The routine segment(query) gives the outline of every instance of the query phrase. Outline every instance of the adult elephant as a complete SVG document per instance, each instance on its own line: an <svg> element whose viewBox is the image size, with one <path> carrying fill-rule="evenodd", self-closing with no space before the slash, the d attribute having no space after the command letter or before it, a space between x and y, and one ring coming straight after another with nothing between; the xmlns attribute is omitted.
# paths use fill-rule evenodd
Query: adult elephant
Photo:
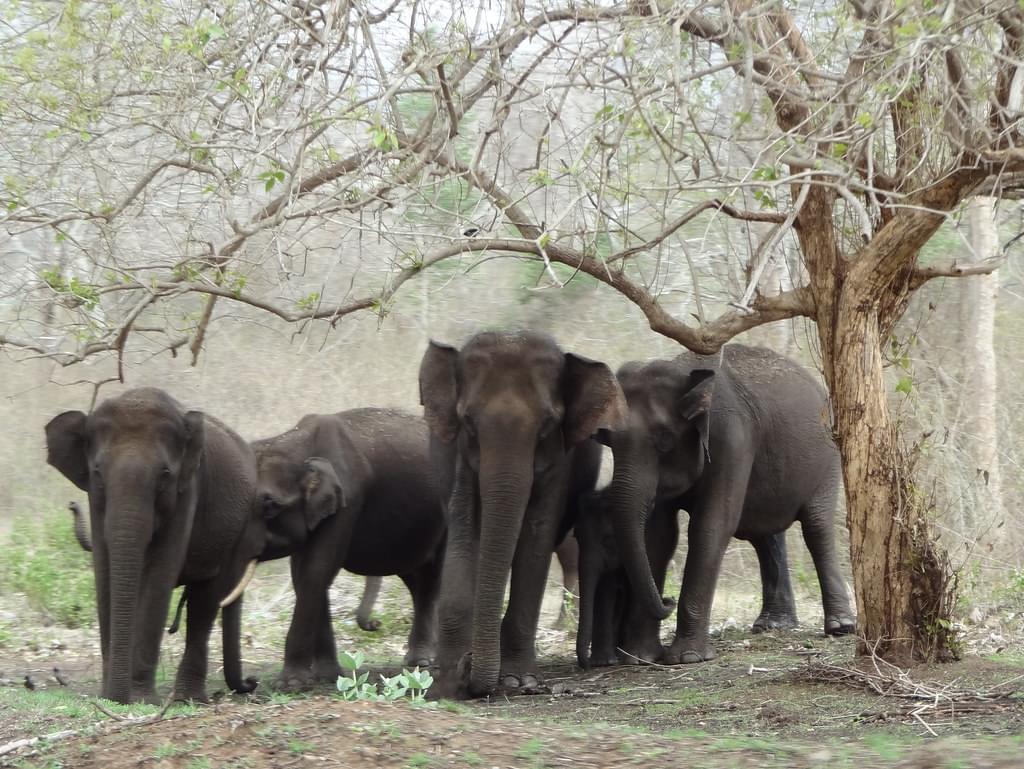
<svg viewBox="0 0 1024 769"><path fill-rule="evenodd" d="M63 412L46 425L47 461L89 495L92 551L103 662L102 696L118 702L155 701L155 672L172 589L184 584L189 604L185 650L173 689L179 699L206 701L207 650L209 637L220 603L263 547L265 535L252 507L256 478L255 458L247 443L223 423L196 410L187 411L167 393L155 388L138 388L104 401L89 416L79 411ZM239 645L241 601L225 606L222 619L226 678L231 689L245 693L256 687L254 679L242 679Z"/></svg>
<svg viewBox="0 0 1024 769"><path fill-rule="evenodd" d="M625 402L614 376L605 364L563 352L551 338L535 332L479 332L460 349L431 341L420 367L420 394L431 433L431 452L448 508L449 534L440 608L439 676L432 692L439 697L471 697L487 695L499 687L528 690L537 686L534 640L552 551L571 526L572 498L591 490L596 482L601 448L588 440L599 428L620 429L625 423ZM511 594L503 620L500 612L511 573Z"/></svg>
<svg viewBox="0 0 1024 769"><path fill-rule="evenodd" d="M581 668L660 661L664 652L660 640L660 621L652 617L633 600L606 494L599 492L590 496L581 509L574 531L579 544L580 614L576 644L577 660ZM756 539L753 544L759 561L762 590L762 609L752 628L755 633L776 629L797 627L796 605L788 570L785 532ZM673 504L656 504L648 515L645 531L645 548L658 591L663 591L667 569L678 543L678 511Z"/></svg>
<svg viewBox="0 0 1024 769"><path fill-rule="evenodd" d="M414 613L404 664L428 666L436 652L436 608L447 526L428 456L428 431L423 418L389 409L360 408L329 415L308 415L285 434L252 443L258 466L258 498L269 535L262 561L291 555L291 576L297 600L285 644L284 667L277 684L284 689L303 688L317 681L334 681L340 672L330 615L328 589L340 569L371 577L398 575L411 592Z"/></svg>
<svg viewBox="0 0 1024 769"><path fill-rule="evenodd" d="M708 635L711 605L724 552L731 537L749 540L758 548L772 547L773 537L798 520L818 574L825 612L825 632L832 635L854 632L854 620L838 566L834 542L833 517L840 480L839 453L827 426L829 407L823 388L798 364L764 348L728 344L719 355L701 356L687 352L672 360L626 363L617 374L630 409L628 423L598 436L613 450L614 474L606 493L633 596L647 606L660 597L645 546L645 525L651 508L685 509L689 513L688 546L674 638L662 661L670 664L691 663L715 657Z"/></svg>

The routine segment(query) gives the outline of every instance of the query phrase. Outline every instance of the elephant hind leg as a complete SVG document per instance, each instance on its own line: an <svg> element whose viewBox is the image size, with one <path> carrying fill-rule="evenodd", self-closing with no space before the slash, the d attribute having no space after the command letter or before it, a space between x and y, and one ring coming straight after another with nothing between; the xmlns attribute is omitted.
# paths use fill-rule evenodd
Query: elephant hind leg
<svg viewBox="0 0 1024 769"><path fill-rule="evenodd" d="M798 623L795 601L789 573L785 531L751 540L758 557L762 587L762 609L752 628L752 632L757 633L781 629L788 629L796 627Z"/></svg>
<svg viewBox="0 0 1024 769"><path fill-rule="evenodd" d="M412 573L400 576L409 590L413 605L413 623L408 640L404 665L426 667L433 663L437 654L438 634L438 600L440 588L442 564L438 557L425 564Z"/></svg>
<svg viewBox="0 0 1024 769"><path fill-rule="evenodd" d="M206 683L208 660L208 648L210 636L219 608L219 599L224 593L213 588L209 582L190 584L187 589L186 638L185 651L178 668L174 690L175 699L188 701L207 702Z"/></svg>
<svg viewBox="0 0 1024 769"><path fill-rule="evenodd" d="M835 544L835 533L833 519L837 491L833 484L828 484L803 507L799 516L803 537L814 562L821 589L824 613L824 630L827 635L841 635L854 633L856 629L856 618L850 607L848 593L840 572Z"/></svg>

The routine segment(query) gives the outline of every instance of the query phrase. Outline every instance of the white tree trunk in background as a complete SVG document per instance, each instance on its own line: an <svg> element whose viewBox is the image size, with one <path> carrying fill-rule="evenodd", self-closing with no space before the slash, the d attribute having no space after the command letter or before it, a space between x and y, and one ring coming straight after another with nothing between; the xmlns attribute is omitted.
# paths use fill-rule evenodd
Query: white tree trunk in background
<svg viewBox="0 0 1024 769"><path fill-rule="evenodd" d="M994 555L1006 557L1007 529L1004 522L999 465L999 450L997 412L997 360L994 345L995 312L999 286L997 273L966 278L961 282L962 382L963 403L961 413L960 436L968 473L973 479L966 501L968 508L964 514L965 536L977 537L984 550L992 550ZM968 210L969 234L973 251L969 258L979 260L993 257L999 249L995 215L995 198L975 197L970 200Z"/></svg>

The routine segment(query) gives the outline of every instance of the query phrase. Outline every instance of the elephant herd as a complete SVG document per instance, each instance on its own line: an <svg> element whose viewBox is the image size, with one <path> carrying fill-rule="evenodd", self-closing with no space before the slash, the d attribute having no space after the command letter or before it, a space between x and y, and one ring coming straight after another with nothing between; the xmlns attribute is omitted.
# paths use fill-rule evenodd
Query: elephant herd
<svg viewBox="0 0 1024 769"><path fill-rule="evenodd" d="M155 672L172 590L184 585L186 644L173 689L177 698L205 700L208 642L217 613L221 610L225 680L234 692L252 691L257 681L243 676L240 648L242 594L257 562L289 556L296 600L277 686L298 689L340 674L328 598L329 587L341 568L372 578L398 574L411 593L414 613L405 663L439 666L432 695L461 698L539 688L535 638L551 554L572 530L579 545L580 612L576 655L581 666L660 660L673 665L712 659L708 620L723 555L732 536L751 541L759 558L764 602L754 630L793 626L797 619L786 559L785 530L798 519L821 583L827 634L851 633L855 626L837 563L832 523L840 476L838 454L827 426L827 402L821 387L797 364L765 349L730 344L714 357L684 353L673 360L627 363L615 375L606 364L568 353L544 334L525 332L479 332L459 348L430 342L419 371L422 416L370 407L303 417L291 431L249 443L213 416L186 409L161 389L137 388L103 402L90 413L64 412L46 424L47 461L87 494L103 663L102 696L121 702L155 699ZM676 547L679 509L688 511L688 550L678 603L662 597L667 567ZM611 449L615 467L610 485L596 491L602 444ZM676 608L676 631L668 648L662 646L659 624Z"/></svg>

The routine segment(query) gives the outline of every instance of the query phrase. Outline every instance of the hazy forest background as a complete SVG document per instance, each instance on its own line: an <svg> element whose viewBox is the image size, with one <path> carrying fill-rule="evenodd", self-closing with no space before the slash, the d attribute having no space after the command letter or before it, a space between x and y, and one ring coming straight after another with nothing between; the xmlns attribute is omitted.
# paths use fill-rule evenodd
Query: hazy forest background
<svg viewBox="0 0 1024 769"><path fill-rule="evenodd" d="M791 132L775 126L750 51L650 9L631 15L630 7L547 15L530 5L488 3L225 3L214 12L185 3L84 3L10 4L0 45L0 176L0 421L0 533L18 520L58 515L77 492L44 461L43 426L50 417L138 385L160 385L184 403L218 416L251 440L285 431L304 414L378 404L419 410L416 372L428 339L459 343L482 328L526 327L547 331L568 349L610 363L675 355L682 347L654 331L635 300L546 253L564 245L623 271L671 316L702 323L731 312L771 321L735 337L740 342L763 344L820 370L821 354L813 322L780 305L757 317L758 300L807 283L792 221L802 205ZM1024 477L1024 358L1024 207L1009 194L958 204L924 248L919 265L999 261L995 274L930 280L917 291L884 347L887 398L907 444L920 443L916 489L935 498L933 514L969 597L982 602L1024 589ZM886 77L907 87L948 50L959 20L930 3L902 6L903 53L915 66L863 75L839 107L804 70L808 96L851 117L829 124L818 166L846 183L835 225L851 243L869 235L878 202L850 180L855 148L901 144L887 117L895 97ZM808 47L792 46L798 66L842 70L866 22L859 6L794 4ZM956 40L979 83L994 76L980 56L992 39L984 29ZM890 169L909 179L942 151L936 138L916 166ZM944 123L924 109L915 119L940 136ZM757 39L757 18L733 30L740 39ZM794 539L794 562L807 557Z"/></svg>

